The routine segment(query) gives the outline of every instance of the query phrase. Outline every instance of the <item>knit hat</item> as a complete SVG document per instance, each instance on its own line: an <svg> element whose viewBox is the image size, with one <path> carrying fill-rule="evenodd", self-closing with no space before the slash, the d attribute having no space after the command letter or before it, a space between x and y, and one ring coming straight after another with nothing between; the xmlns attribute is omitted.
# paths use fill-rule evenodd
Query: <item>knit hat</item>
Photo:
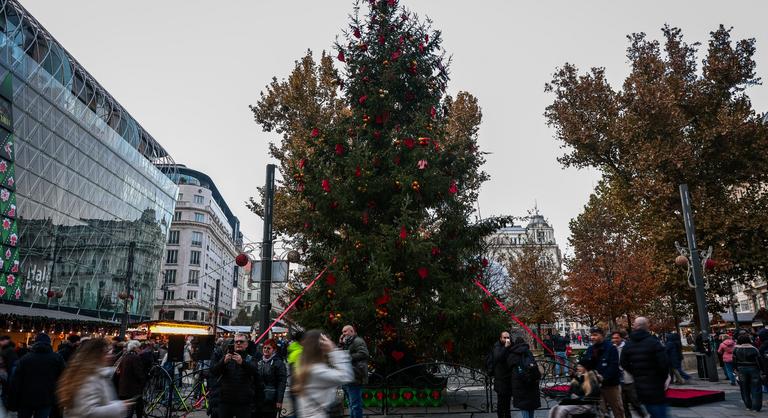
<svg viewBox="0 0 768 418"><path fill-rule="evenodd" d="M49 336L47 334L43 333L39 333L36 337L35 339L35 343L40 343L51 344L51 340Z"/></svg>

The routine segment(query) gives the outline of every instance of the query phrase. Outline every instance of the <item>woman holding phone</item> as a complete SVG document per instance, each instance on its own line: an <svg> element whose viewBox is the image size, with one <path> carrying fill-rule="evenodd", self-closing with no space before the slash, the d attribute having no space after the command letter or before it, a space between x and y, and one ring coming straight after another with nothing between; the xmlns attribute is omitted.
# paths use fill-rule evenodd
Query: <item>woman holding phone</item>
<svg viewBox="0 0 768 418"><path fill-rule="evenodd" d="M111 380L114 373L114 368L110 366L113 361L109 343L105 339L98 338L85 341L77 350L59 379L57 389L57 397L60 405L64 410L64 415L68 418L112 418L125 416L134 404L135 399L123 400L118 400Z"/></svg>
<svg viewBox="0 0 768 418"><path fill-rule="evenodd" d="M330 338L318 330L311 330L306 333L302 341L303 350L297 368L297 373L293 383L293 389L298 398L297 415L303 418L328 418L337 403L336 393L339 386L352 382L354 378L350 357L346 351L338 349Z"/></svg>

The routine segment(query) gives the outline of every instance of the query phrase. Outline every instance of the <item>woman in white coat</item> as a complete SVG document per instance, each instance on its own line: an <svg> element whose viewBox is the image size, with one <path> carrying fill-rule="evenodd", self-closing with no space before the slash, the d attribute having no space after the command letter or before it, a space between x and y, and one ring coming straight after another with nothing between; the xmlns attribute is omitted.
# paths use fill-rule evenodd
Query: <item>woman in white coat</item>
<svg viewBox="0 0 768 418"><path fill-rule="evenodd" d="M328 418L330 412L338 402L336 395L338 387L354 381L354 375L349 355L346 351L338 349L331 339L318 330L312 330L307 332L301 342L303 347L293 385L294 392L297 396L297 416L304 418Z"/></svg>
<svg viewBox="0 0 768 418"><path fill-rule="evenodd" d="M124 417L134 401L130 400L121 401L117 399L112 380L114 368L109 366L112 362L112 356L109 343L102 338L88 340L80 345L59 379L57 390L57 398L66 418L113 418Z"/></svg>

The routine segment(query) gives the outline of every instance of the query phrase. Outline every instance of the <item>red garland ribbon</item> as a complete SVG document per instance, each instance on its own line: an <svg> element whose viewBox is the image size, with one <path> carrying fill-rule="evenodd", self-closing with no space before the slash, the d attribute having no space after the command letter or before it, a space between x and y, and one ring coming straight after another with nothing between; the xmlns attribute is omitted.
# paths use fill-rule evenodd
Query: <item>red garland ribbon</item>
<svg viewBox="0 0 768 418"><path fill-rule="evenodd" d="M304 295L308 291L310 290L315 283L327 270L329 266L326 266L308 285L286 308L268 327L255 341L255 344L258 344L281 319L287 314ZM335 263L336 259L334 258L331 264Z"/></svg>
<svg viewBox="0 0 768 418"><path fill-rule="evenodd" d="M538 342L540 343L542 347L548 351L553 357L557 357L554 351L548 346L528 327L516 316L511 312L507 308L500 300L493 295L491 293L487 288L476 279L475 278L474 282L486 295L493 298L498 306L504 311L516 322L530 335Z"/></svg>

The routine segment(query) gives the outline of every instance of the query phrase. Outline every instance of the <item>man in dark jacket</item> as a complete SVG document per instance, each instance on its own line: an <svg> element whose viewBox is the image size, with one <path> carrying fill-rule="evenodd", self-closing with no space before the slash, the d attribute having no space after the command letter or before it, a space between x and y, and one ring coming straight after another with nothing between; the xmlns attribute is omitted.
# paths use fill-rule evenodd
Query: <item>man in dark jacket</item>
<svg viewBox="0 0 768 418"><path fill-rule="evenodd" d="M220 378L220 392L218 412L220 418L251 418L251 411L256 397L254 381L258 375L257 366L247 354L247 340L244 334L237 334L234 340L234 345L232 349L228 349L222 360L212 367L211 373L214 378Z"/></svg>
<svg viewBox="0 0 768 418"><path fill-rule="evenodd" d="M601 397L601 407L605 413L608 406L612 410L614 418L624 418L623 404L620 385L619 355L616 347L612 344L610 340L606 339L604 331L598 327L593 327L590 331L590 339L592 343L586 351L582 359L582 363L586 365L588 369L595 370L598 374L602 376Z"/></svg>
<svg viewBox="0 0 768 418"><path fill-rule="evenodd" d="M130 340L126 345L124 356L118 368L118 373L120 377L118 381L118 397L123 400L127 400L142 394L145 383L147 379L147 371L138 351L140 346L140 342L135 340ZM139 397L127 415L130 418L135 413L138 418L143 418L143 399Z"/></svg>
<svg viewBox="0 0 768 418"><path fill-rule="evenodd" d="M348 384L344 386L344 391L348 401L350 412L350 418L362 418L363 414L362 407L362 390L361 386L368 382L368 363L370 355L365 342L361 337L357 335L355 328L351 325L345 325L342 330L342 334L340 337L340 344L343 349L348 351L350 356L355 378L354 383Z"/></svg>
<svg viewBox="0 0 768 418"><path fill-rule="evenodd" d="M556 363L554 369L554 375L559 376L566 373L565 363L566 359L566 353L568 344L568 340L564 337L559 334L560 333L556 333L551 337L552 344L551 348L555 353L556 357L555 359Z"/></svg>
<svg viewBox="0 0 768 418"><path fill-rule="evenodd" d="M511 347L508 362L512 369L511 388L513 406L521 411L522 418L533 418L536 409L540 407L539 381L541 376L540 372L527 343L525 342L523 338L518 336ZM532 370L525 370L530 367Z"/></svg>
<svg viewBox="0 0 768 418"><path fill-rule="evenodd" d="M79 346L80 336L72 334L74 335L69 335L66 339L61 342L57 351L66 364Z"/></svg>
<svg viewBox="0 0 768 418"><path fill-rule="evenodd" d="M58 353L53 352L50 338L47 334L39 333L36 338L30 352L18 361L10 383L10 390L9 399L12 399L18 409L18 418L48 417L56 403L55 394L56 384L66 364Z"/></svg>
<svg viewBox="0 0 768 418"><path fill-rule="evenodd" d="M497 412L498 418L511 418L511 403L512 393L511 380L512 368L508 361L512 345L509 332L503 331L500 335L499 341L495 342L492 355L494 383L494 391L497 392L498 399Z"/></svg>
<svg viewBox="0 0 768 418"><path fill-rule="evenodd" d="M689 382L692 377L683 370L682 366L683 356L681 339L678 333L673 332L667 334L667 340L665 348L667 357L670 364L670 368L675 378L676 382L681 384Z"/></svg>
<svg viewBox="0 0 768 418"><path fill-rule="evenodd" d="M667 417L666 391L665 383L668 376L669 364L664 347L657 338L649 333L649 320L644 317L637 317L632 324L633 331L622 352L621 364L624 369L632 374L635 380L635 387L638 397L645 407L652 418Z"/></svg>

